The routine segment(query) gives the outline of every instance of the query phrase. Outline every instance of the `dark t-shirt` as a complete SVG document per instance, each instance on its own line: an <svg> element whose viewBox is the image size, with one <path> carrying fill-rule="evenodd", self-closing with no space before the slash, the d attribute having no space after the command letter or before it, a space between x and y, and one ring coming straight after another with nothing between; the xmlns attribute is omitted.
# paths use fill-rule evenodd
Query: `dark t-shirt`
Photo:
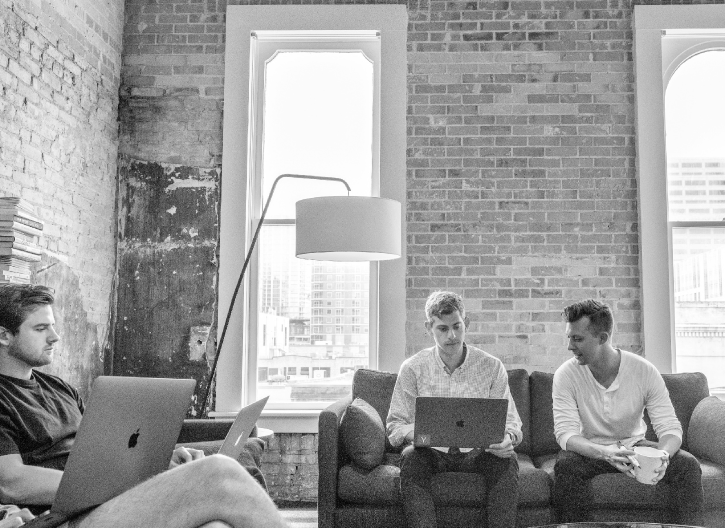
<svg viewBox="0 0 725 528"><path fill-rule="evenodd" d="M34 370L31 379L26 380L0 375L0 456L12 454L20 454L24 464L63 469L74 440L84 410L84 406L81 398L76 390L58 377Z"/></svg>

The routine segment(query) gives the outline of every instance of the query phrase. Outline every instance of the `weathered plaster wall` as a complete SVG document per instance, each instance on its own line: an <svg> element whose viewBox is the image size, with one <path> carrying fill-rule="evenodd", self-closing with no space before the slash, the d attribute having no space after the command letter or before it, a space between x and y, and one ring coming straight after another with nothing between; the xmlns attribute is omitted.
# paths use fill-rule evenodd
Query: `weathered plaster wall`
<svg viewBox="0 0 725 528"><path fill-rule="evenodd" d="M118 146L117 110L124 3L120 0L62 2L47 0L0 0L0 194L21 196L32 203L45 223L44 235L40 241L43 251L42 261L33 265L32 281L54 287L57 298L55 313L61 338L56 361L46 369L76 384L85 396L93 379L104 372L104 364L111 355L110 322L114 303L115 248L116 221L115 216L116 173Z"/></svg>
<svg viewBox="0 0 725 528"><path fill-rule="evenodd" d="M121 156L119 166L119 217L117 311L113 373L117 375L194 378L201 382L196 392L203 395L208 369L205 353L207 343L213 348L213 340L207 339L215 317L215 303L218 186L219 170L140 161Z"/></svg>

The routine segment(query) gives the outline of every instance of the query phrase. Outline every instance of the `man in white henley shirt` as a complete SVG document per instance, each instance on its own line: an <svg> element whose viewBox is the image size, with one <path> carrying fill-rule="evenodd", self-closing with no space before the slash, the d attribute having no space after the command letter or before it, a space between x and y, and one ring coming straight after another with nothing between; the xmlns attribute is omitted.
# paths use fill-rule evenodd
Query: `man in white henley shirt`
<svg viewBox="0 0 725 528"><path fill-rule="evenodd" d="M700 466L694 456L680 449L683 429L676 416L662 377L653 365L640 356L611 346L613 319L611 311L607 305L591 299L568 306L564 311L569 350L575 355L559 367L554 376L553 389L553 408L556 439L561 448L555 468L554 504L559 515L559 521L567 523L588 521L591 504L590 480L600 474L619 471L630 477L634 476L629 456L634 456L633 447L644 445L656 448L662 451L661 464L652 483L666 482L674 491L670 504L672 520L678 524L701 525L703 498ZM657 443L645 440L646 426L643 417L646 408L658 439Z"/></svg>

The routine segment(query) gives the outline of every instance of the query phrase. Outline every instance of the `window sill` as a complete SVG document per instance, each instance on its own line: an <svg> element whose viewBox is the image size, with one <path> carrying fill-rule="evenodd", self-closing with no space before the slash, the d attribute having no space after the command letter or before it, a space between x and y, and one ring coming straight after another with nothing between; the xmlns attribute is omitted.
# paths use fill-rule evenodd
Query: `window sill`
<svg viewBox="0 0 725 528"><path fill-rule="evenodd" d="M300 409L296 410L286 409L266 409L262 414L257 422L258 427L270 429L275 433L293 433L316 434L318 431L318 424L320 409ZM209 412L210 418L235 418L236 412Z"/></svg>

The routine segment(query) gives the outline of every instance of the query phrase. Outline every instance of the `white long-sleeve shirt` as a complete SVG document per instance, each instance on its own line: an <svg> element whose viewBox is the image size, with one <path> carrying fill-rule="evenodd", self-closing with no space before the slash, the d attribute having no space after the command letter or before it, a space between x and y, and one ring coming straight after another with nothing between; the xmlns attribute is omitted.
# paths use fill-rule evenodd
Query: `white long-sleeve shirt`
<svg viewBox="0 0 725 528"><path fill-rule="evenodd" d="M610 387L606 388L595 379L588 366L579 364L575 358L568 360L557 369L553 382L553 408L555 435L558 443L564 449L569 438L578 434L599 445L610 445L619 441L628 446L644 438L647 429L642 415L646 408L658 438L670 433L682 439L682 427L677 418L662 376L650 362L633 353L617 349L621 354L619 372Z"/></svg>
<svg viewBox="0 0 725 528"><path fill-rule="evenodd" d="M397 378L387 419L387 432L391 445L398 446L404 443L406 435L414 429L415 417L415 400L417 396L493 398L508 398L508 406L506 432L510 432L514 437L513 444L518 445L523 439L520 419L508 385L508 375L502 362L497 358L479 349L464 344L466 355L462 364L450 374L439 355L435 346L421 351L403 362Z"/></svg>

